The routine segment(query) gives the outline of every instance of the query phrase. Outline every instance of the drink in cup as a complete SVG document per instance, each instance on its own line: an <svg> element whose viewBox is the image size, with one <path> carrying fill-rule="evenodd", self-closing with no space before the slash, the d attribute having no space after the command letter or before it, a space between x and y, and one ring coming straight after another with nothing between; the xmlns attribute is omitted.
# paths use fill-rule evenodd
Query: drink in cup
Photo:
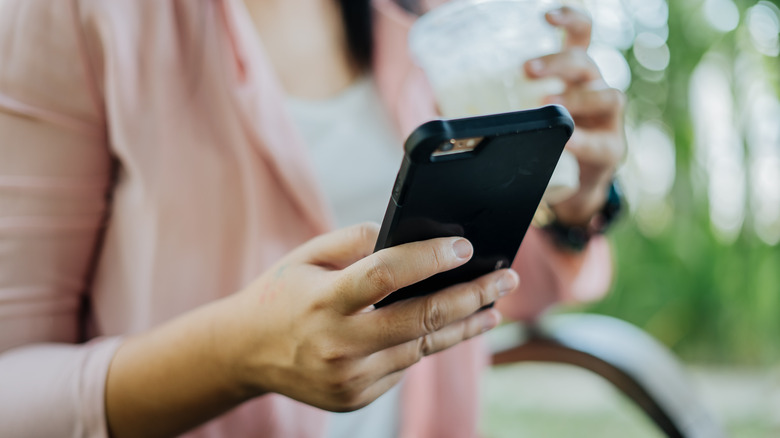
<svg viewBox="0 0 780 438"><path fill-rule="evenodd" d="M545 22L544 13L561 5L553 0L453 0L428 12L418 19L410 31L409 40L410 48L416 63L423 69L431 84L443 117L454 118L534 108L543 105L544 96L559 94L564 91L565 84L557 78L530 79L525 75L523 65L527 60L560 51L563 39L562 31ZM571 196L579 186L579 170L576 159L567 151L563 152L549 185L544 199L552 205Z"/></svg>

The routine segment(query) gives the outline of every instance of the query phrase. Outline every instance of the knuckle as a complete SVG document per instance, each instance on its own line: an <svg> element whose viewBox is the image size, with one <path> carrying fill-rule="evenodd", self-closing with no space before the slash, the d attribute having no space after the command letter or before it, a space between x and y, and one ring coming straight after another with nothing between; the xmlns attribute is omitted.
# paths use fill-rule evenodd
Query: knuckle
<svg viewBox="0 0 780 438"><path fill-rule="evenodd" d="M393 272L388 264L380 254L377 255L369 268L366 274L369 285L376 290L386 292L391 292L397 290L395 277Z"/></svg>
<svg viewBox="0 0 780 438"><path fill-rule="evenodd" d="M446 259L443 253L443 248L439 245L431 248L431 261L436 271L437 272L441 270L445 265L445 261Z"/></svg>
<svg viewBox="0 0 780 438"><path fill-rule="evenodd" d="M365 222L358 225L354 228L354 232L358 235L356 237L361 241L368 241L375 240L378 233L377 224L370 222Z"/></svg>
<svg viewBox="0 0 780 438"><path fill-rule="evenodd" d="M460 336L460 340L466 340L471 338L482 332L481 330L477 331L474 331L470 330L468 325L467 324L463 324L461 325Z"/></svg>
<svg viewBox="0 0 780 438"><path fill-rule="evenodd" d="M422 324L424 332L427 334L433 333L441 329L446 323L446 314L442 304L432 296L428 298L424 311L422 319Z"/></svg>
<svg viewBox="0 0 780 438"><path fill-rule="evenodd" d="M412 366L421 360L425 355L422 344L423 340L426 336L422 336L404 344L403 348L394 361L391 373L401 372Z"/></svg>
<svg viewBox="0 0 780 438"><path fill-rule="evenodd" d="M347 412L359 409L366 405L368 401L364 399L364 392L367 387L365 384L365 377L349 368L346 368L332 373L330 379L327 383L327 389L330 394L331 399L335 405L335 410L342 412Z"/></svg>
<svg viewBox="0 0 780 438"><path fill-rule="evenodd" d="M341 367L332 370L329 374L328 379L326 384L329 392L339 399L354 391L356 387L357 376L352 372L351 367Z"/></svg>
<svg viewBox="0 0 780 438"><path fill-rule="evenodd" d="M422 358L431 354L435 352L432 336L426 335L418 338L418 343L416 351L416 355L412 358L413 360L412 364L419 362Z"/></svg>
<svg viewBox="0 0 780 438"><path fill-rule="evenodd" d="M576 61L580 68L585 69L590 69L595 68L596 65L594 61L587 52L586 48L580 47L574 47L570 49L573 57Z"/></svg>
<svg viewBox="0 0 780 438"><path fill-rule="evenodd" d="M341 344L330 342L322 342L318 347L318 354L323 362L329 365L334 365L343 363L349 360L352 356L347 346Z"/></svg>
<svg viewBox="0 0 780 438"><path fill-rule="evenodd" d="M473 295L477 301L477 307L480 308L489 304L494 301L493 293L491 295L491 289L483 282L476 282L473 286Z"/></svg>
<svg viewBox="0 0 780 438"><path fill-rule="evenodd" d="M361 403L360 392L352 390L348 390L337 393L334 397L337 407L334 409L339 412L351 412L361 408L365 405L365 403Z"/></svg>
<svg viewBox="0 0 780 438"><path fill-rule="evenodd" d="M330 393L340 402L344 394L348 392L349 388L343 372L334 371L330 373L330 374L326 383L326 387L328 392Z"/></svg>

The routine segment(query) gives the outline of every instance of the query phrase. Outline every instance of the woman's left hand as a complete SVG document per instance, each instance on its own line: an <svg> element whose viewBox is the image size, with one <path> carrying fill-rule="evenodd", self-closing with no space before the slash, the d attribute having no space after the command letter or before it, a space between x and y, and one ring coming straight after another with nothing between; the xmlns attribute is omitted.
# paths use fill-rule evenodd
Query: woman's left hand
<svg viewBox="0 0 780 438"><path fill-rule="evenodd" d="M593 59L589 57L586 51L590 43L592 26L591 18L582 11L569 7L564 7L547 12L546 18L549 23L565 30L566 34L563 48L561 52L530 60L524 65L527 75L531 78L559 77L566 85L563 94L546 97L546 103L564 105L574 118L576 128L566 148L576 157L580 168L580 186L575 195L553 207L559 222L572 226L587 224L604 204L611 179L626 150L623 120L625 100L622 92L607 85Z"/></svg>

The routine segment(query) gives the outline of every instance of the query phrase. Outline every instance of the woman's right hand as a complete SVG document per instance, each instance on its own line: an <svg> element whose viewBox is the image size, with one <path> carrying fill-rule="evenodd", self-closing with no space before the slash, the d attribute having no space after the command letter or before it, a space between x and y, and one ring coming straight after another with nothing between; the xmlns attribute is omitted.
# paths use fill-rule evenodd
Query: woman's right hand
<svg viewBox="0 0 780 438"><path fill-rule="evenodd" d="M113 357L106 382L106 416L111 435L117 438L138 436L153 437L174 436L205 422L247 400L266 393L278 393L320 408L335 411L350 411L369 404L399 381L402 371L426 355L440 351L496 326L501 318L495 309L477 311L518 285L517 273L505 270L493 272L471 282L457 285L427 296L403 300L375 310L372 305L399 288L464 264L472 255L472 246L464 238L443 238L401 245L371 254L378 232L377 225L359 225L317 237L290 253L243 291L193 310L147 332L127 337Z"/></svg>
<svg viewBox="0 0 780 438"><path fill-rule="evenodd" d="M402 245L372 253L378 232L376 224L364 224L333 232L316 238L295 250L243 291L231 298L235 313L227 330L222 352L238 381L254 394L270 392L279 393L311 405L331 411L350 411L367 405L398 382L403 370L427 355L440 351L495 327L500 321L500 314L494 309L477 311L517 287L518 275L508 270L495 271L469 283L457 285L427 296L407 299L376 310L372 305L395 290L466 263L472 255L471 243L461 237L442 238Z"/></svg>

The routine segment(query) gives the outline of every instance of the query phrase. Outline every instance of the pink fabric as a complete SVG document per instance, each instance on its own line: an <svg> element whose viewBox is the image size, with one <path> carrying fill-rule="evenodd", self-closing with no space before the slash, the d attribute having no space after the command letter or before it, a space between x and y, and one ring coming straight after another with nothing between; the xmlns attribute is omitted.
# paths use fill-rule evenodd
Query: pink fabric
<svg viewBox="0 0 780 438"><path fill-rule="evenodd" d="M282 108L283 95L240 0L62 0L7 0L0 3L0 352L0 419L4 436L107 436L102 402L106 371L122 335L147 329L183 312L240 289L291 248L330 228L330 215L313 180L302 142ZM425 360L412 368L405 379L403 436L474 437L477 421L479 372L489 361L478 338ZM580 256L559 254L532 229L515 263L523 279L520 293L508 305L515 316L531 316L551 302L566 297L593 297L607 288L611 273L607 245L599 239ZM434 115L434 106L423 76L408 60L404 40L411 18L388 0L376 1L376 78L402 133ZM255 399L188 434L194 436L320 437L325 413L276 394Z"/></svg>

